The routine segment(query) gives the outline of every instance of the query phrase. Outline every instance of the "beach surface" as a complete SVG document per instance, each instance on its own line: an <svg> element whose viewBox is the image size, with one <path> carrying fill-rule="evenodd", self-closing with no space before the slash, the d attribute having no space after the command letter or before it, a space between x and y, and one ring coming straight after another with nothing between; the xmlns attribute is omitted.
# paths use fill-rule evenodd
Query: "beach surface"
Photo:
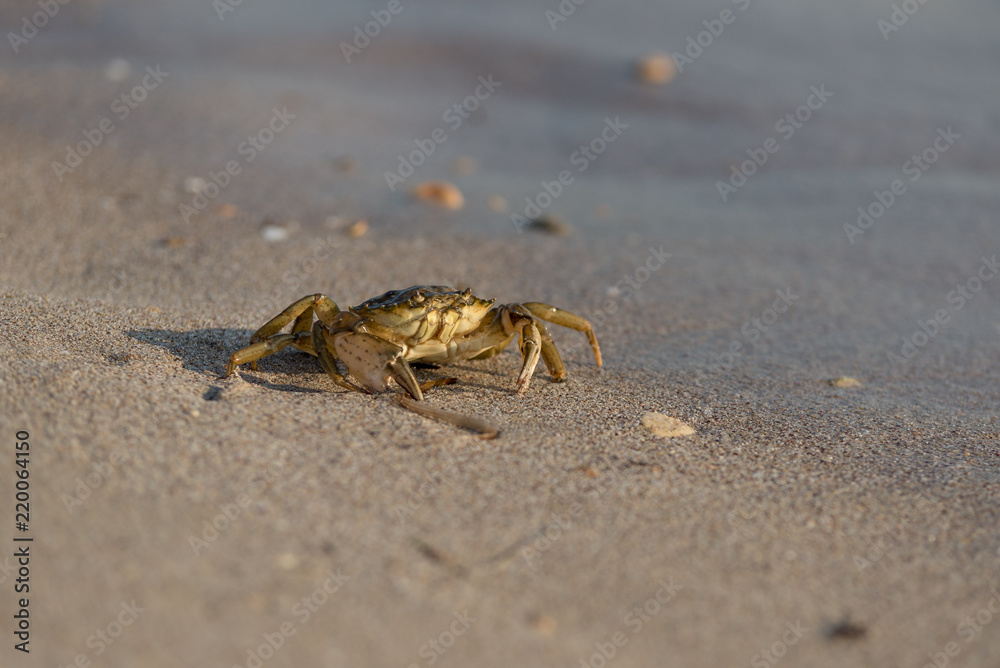
<svg viewBox="0 0 1000 668"><path fill-rule="evenodd" d="M37 4L0 8L0 373L2 666L754 666L996 666L1000 661L1000 99L1000 12L979 2L925 3L909 14L888 2L567 2L239 2L74 0L24 38ZM304 294L325 293L345 308L392 289L422 284L461 286L500 303L546 301L593 321L605 363L598 369L583 334L552 325L569 377L555 384L541 364L524 396L513 392L520 362L515 346L495 357L417 373L421 380L454 375L459 383L428 392L428 403L489 421L502 431L493 441L403 410L394 398L341 391L310 356L289 349L224 379L225 362L261 324ZM634 62L650 52L677 53L681 71L665 86L636 82ZM451 211L410 195L415 184L441 178L461 189L465 207ZM30 518L19 532L14 498L19 471L28 469ZM651 412L682 420L694 434L671 438L653 433ZM18 593L17 550L28 548L30 591ZM17 650L18 613L27 609L28 654ZM517 223L544 214L566 225L535 230Z"/></svg>

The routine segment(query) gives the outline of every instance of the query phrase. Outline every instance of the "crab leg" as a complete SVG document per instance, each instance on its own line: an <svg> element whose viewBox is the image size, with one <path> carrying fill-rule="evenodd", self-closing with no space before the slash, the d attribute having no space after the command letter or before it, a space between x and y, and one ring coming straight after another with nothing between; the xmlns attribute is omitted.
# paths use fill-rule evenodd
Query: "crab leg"
<svg viewBox="0 0 1000 668"><path fill-rule="evenodd" d="M517 393L522 394L527 390L531 377L538 362L542 346L542 342L539 330L535 322L529 321L521 328L521 337L520 348L523 360L523 365L516 384Z"/></svg>
<svg viewBox="0 0 1000 668"><path fill-rule="evenodd" d="M393 377L399 385L405 389L415 400L420 401L423 399L422 391L421 387L418 383L412 370L409 365L403 357L399 357L390 364Z"/></svg>
<svg viewBox="0 0 1000 668"><path fill-rule="evenodd" d="M536 320L534 323L539 329L541 337L541 355L546 366L553 378L553 382L560 382L565 379L566 371L560 355L545 326L540 320Z"/></svg>
<svg viewBox="0 0 1000 668"><path fill-rule="evenodd" d="M254 365L257 360L275 353L290 345L311 354L315 354L311 344L309 333L300 333L290 334L279 334L271 337L264 341L254 343L232 354L227 364L225 376L229 377L239 365L249 362Z"/></svg>
<svg viewBox="0 0 1000 668"><path fill-rule="evenodd" d="M251 337L251 343L263 340L277 333L289 323L294 320L293 333L310 330L312 322L312 315L314 311L319 319L329 325L332 317L338 313L340 309L330 298L320 294L314 294L301 298L292 304L257 330Z"/></svg>
<svg viewBox="0 0 1000 668"><path fill-rule="evenodd" d="M423 393L435 387L449 385L457 383L458 379L453 377L448 377L444 378L440 378L431 380L420 384L420 388Z"/></svg>
<svg viewBox="0 0 1000 668"><path fill-rule="evenodd" d="M597 367L602 366L602 357L596 336L590 324L586 319L572 313L547 304L535 302L527 302L522 305L535 316L549 322L585 333L595 356Z"/></svg>
<svg viewBox="0 0 1000 668"><path fill-rule="evenodd" d="M543 343L540 331L533 316L525 309L517 305L509 305L501 309L501 319L504 330L511 333L516 332L520 333L520 340L519 347L522 355L523 365L516 384L516 390L519 395L526 391L532 375L538 361Z"/></svg>
<svg viewBox="0 0 1000 668"><path fill-rule="evenodd" d="M488 423L475 418L432 406L422 401L416 401L401 394L397 400L404 407L420 415L434 419L476 432L478 437L487 440L498 437L499 430Z"/></svg>

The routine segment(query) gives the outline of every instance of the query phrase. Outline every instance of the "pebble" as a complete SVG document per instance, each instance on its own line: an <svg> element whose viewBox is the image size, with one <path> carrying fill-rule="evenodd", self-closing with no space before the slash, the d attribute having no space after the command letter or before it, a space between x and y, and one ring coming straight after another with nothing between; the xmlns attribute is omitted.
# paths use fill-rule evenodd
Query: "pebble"
<svg viewBox="0 0 1000 668"><path fill-rule="evenodd" d="M638 80L643 83L655 85L663 85L674 79L677 73L677 67L673 57L665 53L653 52L639 59L636 63L635 73Z"/></svg>
<svg viewBox="0 0 1000 668"><path fill-rule="evenodd" d="M357 166L357 161L353 156L347 155L343 155L335 158L332 162L332 166L335 171L342 173L349 173L354 171Z"/></svg>
<svg viewBox="0 0 1000 668"><path fill-rule="evenodd" d="M167 248L179 248L186 245L190 242L186 237L176 236L162 238L161 244Z"/></svg>
<svg viewBox="0 0 1000 668"><path fill-rule="evenodd" d="M203 178L195 176L186 178L183 183L184 191L190 194L198 194L203 192L207 184Z"/></svg>
<svg viewBox="0 0 1000 668"><path fill-rule="evenodd" d="M498 213L502 213L506 212L508 208L508 204L506 199L499 195L494 194L487 197L487 206L492 210Z"/></svg>
<svg viewBox="0 0 1000 668"><path fill-rule="evenodd" d="M526 227L530 230L556 236L567 236L572 232L572 228L564 221L556 216L549 215L530 221Z"/></svg>
<svg viewBox="0 0 1000 668"><path fill-rule="evenodd" d="M543 636L550 636L554 634L558 627L558 621L551 616L542 614L533 618L532 623L536 631Z"/></svg>
<svg viewBox="0 0 1000 668"><path fill-rule="evenodd" d="M114 82L121 82L126 80L131 74L131 66L129 62L122 58L115 58L109 62L105 68L104 73L106 78Z"/></svg>
<svg viewBox="0 0 1000 668"><path fill-rule="evenodd" d="M680 420L660 413L648 412L643 416L642 421L643 426L656 435L661 437L672 438L691 435L696 433L694 428Z"/></svg>
<svg viewBox="0 0 1000 668"><path fill-rule="evenodd" d="M225 219L229 219L235 217L239 212L238 208L236 205L229 203L225 203L218 206L215 211L218 216Z"/></svg>
<svg viewBox="0 0 1000 668"><path fill-rule="evenodd" d="M459 175L470 175L476 172L478 168L478 163L476 159L468 156L456 158L452 164L452 168L455 173Z"/></svg>
<svg viewBox="0 0 1000 668"><path fill-rule="evenodd" d="M856 378L843 376L828 381L831 386L841 388L849 388L862 386L862 382Z"/></svg>
<svg viewBox="0 0 1000 668"><path fill-rule="evenodd" d="M295 554L287 552L280 555L277 560L279 567L285 570L292 570L298 566L299 560Z"/></svg>
<svg viewBox="0 0 1000 668"><path fill-rule="evenodd" d="M286 240L288 238L289 234L288 230L284 227L273 225L264 225L260 231L261 234L264 239L269 242L277 242Z"/></svg>
<svg viewBox="0 0 1000 668"><path fill-rule="evenodd" d="M453 183L446 181L427 181L415 186L413 194L417 199L435 204L451 210L458 210L464 207L464 197L459 189Z"/></svg>
<svg viewBox="0 0 1000 668"><path fill-rule="evenodd" d="M368 220L360 219L349 226L346 230L347 236L351 238L358 238L363 236L368 232L369 228Z"/></svg>

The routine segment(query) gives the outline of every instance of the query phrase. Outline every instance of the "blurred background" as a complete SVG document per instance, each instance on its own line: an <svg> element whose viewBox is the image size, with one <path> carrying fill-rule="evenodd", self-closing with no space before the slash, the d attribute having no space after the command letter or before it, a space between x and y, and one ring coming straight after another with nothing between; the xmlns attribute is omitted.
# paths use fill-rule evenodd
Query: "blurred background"
<svg viewBox="0 0 1000 668"><path fill-rule="evenodd" d="M68 666L80 652L95 665L254 665L253 652L307 594L339 565L356 578L352 589L265 665L604 665L774 665L788 652L787 665L923 665L956 640L962 666L996 665L1000 624L985 625L966 642L960 623L987 605L996 579L1000 281L992 281L1000 240L1000 9L985 1L589 0L494 1L38 0L0 4L0 342L3 427L37 433L48 513L35 662ZM503 424L505 438L488 447L378 401L360 404L332 396L312 360L287 354L235 387L218 381L226 358L266 319L305 293L326 292L343 307L410 284L469 285L485 299L550 302L592 319L603 344L606 368L598 373L582 335L557 332L572 382L553 387L541 371L523 404L508 393L517 361L511 353L455 372L469 383L447 405ZM196 528L242 494L249 478L277 462L280 470L206 560L190 544ZM152 611L115 647L99 654L87 639L135 597ZM81 478L124 446L132 455L80 510L62 506ZM647 634L625 620L673 577L686 586ZM662 439L640 426L645 411L663 411L695 426L694 446ZM468 609L481 620L448 654L425 648ZM544 549L540 533L568 516L582 528ZM810 631L806 639L778 647L799 619ZM607 655L617 629L632 643Z"/></svg>

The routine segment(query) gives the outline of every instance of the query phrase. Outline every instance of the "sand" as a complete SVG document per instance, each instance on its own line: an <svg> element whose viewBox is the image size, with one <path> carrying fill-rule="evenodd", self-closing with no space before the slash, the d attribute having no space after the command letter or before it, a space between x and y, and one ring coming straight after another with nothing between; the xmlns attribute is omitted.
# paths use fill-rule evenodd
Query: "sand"
<svg viewBox="0 0 1000 668"><path fill-rule="evenodd" d="M6 547L0 553L1 665L202 666L774 666L995 666L1000 658L1000 366L1000 282L989 273L1000 247L995 62L999 18L977 3L926 4L884 40L877 22L893 12L889 3L731 3L733 21L665 86L635 82L635 60L652 51L681 52L727 5L588 2L550 26L557 3L407 3L348 64L342 47L382 4L240 3L220 18L210 3L78 2L67 5L16 54L6 40L0 82L0 427L7 454L0 481ZM288 351L222 380L225 361L262 322L302 295L323 291L343 306L414 284L461 285L502 302L545 301L594 321L606 363L599 370L581 333L553 327L569 379L556 385L540 366L526 396L512 392L520 361L515 352L418 375L460 379L428 394L434 405L487 419L502 430L492 442L402 410L392 397L339 392L309 355ZM11 619L17 611L15 536L30 536L30 656L14 650ZM30 432L30 530L14 529L15 435ZM510 218L547 193L562 235L517 228ZM453 182L465 200L458 212L413 199L410 188L429 179ZM762 150L768 159L723 201L717 184ZM844 228L891 190L894 180L906 188L859 234ZM665 438L642 424L648 413L690 424L695 434ZM429 141L435 150L392 190L385 177ZM74 169L55 173L85 132L102 140ZM912 181L907 165L937 140L936 159ZM0 11L6 33L19 27L25 8ZM811 99L807 122L777 126ZM604 149L591 160L579 152L604 132Z"/></svg>

